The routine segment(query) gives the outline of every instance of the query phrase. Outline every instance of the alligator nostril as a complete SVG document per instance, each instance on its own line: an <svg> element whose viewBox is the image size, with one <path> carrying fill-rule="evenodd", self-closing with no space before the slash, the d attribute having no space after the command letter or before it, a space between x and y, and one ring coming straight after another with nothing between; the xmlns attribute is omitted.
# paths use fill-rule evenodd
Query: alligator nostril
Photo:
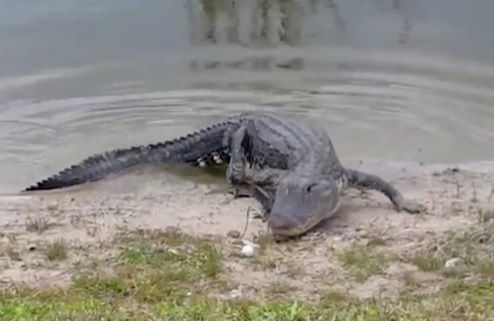
<svg viewBox="0 0 494 321"><path fill-rule="evenodd" d="M291 229L295 227L296 227L297 223L292 217L278 216L272 216L272 214L269 218L269 224L272 229L276 230L280 230Z"/></svg>

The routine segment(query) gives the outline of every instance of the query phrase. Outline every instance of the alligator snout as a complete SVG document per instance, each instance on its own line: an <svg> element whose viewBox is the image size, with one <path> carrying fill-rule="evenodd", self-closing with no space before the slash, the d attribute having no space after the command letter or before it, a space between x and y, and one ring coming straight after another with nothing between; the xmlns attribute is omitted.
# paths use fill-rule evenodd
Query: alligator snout
<svg viewBox="0 0 494 321"><path fill-rule="evenodd" d="M288 216L280 216L278 217L271 217L269 223L270 227L274 230L288 230L296 228L301 224L292 217Z"/></svg>
<svg viewBox="0 0 494 321"><path fill-rule="evenodd" d="M268 224L273 234L281 236L297 236L305 233L305 232L313 226L304 220L301 221L296 215L293 215L293 212L289 212L284 215L273 213L269 216Z"/></svg>

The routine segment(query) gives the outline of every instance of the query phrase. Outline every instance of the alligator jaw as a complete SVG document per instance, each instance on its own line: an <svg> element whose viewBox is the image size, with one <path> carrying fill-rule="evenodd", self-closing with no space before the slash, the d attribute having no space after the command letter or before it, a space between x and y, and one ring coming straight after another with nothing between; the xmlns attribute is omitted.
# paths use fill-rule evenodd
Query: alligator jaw
<svg viewBox="0 0 494 321"><path fill-rule="evenodd" d="M277 228L273 223L273 221L268 219L268 225L273 234L283 237L294 237L301 236L309 232L322 223L326 220L332 217L336 211L340 208L341 201L338 199L336 205L327 211L321 211L318 213L325 213L322 215L308 215L309 219L303 224L297 225L287 228Z"/></svg>

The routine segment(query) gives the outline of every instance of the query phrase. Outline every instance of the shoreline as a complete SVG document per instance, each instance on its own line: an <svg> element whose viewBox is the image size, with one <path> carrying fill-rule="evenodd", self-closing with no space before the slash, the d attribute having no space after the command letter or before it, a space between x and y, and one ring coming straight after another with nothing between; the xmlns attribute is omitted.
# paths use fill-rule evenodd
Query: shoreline
<svg viewBox="0 0 494 321"><path fill-rule="evenodd" d="M409 271L411 263L392 263L395 272L378 273L366 281L356 281L342 264L338 253L360 246L363 242L382 242L382 251L404 256L423 250L431 242L447 235L478 227L480 214L494 216L494 161L472 164L421 166L419 174L416 168L409 168L404 173L398 166L394 169L381 163L381 170L393 174L385 175L408 198L417 199L427 210L419 215L395 212L386 197L376 192L366 193L350 189L342 198L342 205L333 217L302 237L280 243L266 243L263 254L252 259L239 258L239 242L243 239L260 244L270 237L265 224L251 217L258 209L258 204L251 198L233 200L223 189L227 185L208 174L199 175L199 184L193 175L185 179L181 175L152 170L115 177L71 190L23 195L0 196L0 223L2 256L0 256L0 287L9 287L26 283L32 287L70 286L78 274L98 266L110 273L115 267L116 255L121 252L121 247L115 247L115 239L145 231L165 232L176 228L190 237L204 237L216 239L221 250L237 252L224 261L229 268L222 275L229 282L233 282L245 298L254 298L265 291L272 280L277 279L294 287L293 295L309 298L338 284L340 290L356 298L371 298L379 296L386 287L391 297L406 287L395 277ZM45 249L58 240L64 240L69 255L63 262L53 262L48 259ZM303 282L279 272L289 266L303 270ZM251 263L266 260L278 266L259 272L259 265ZM369 162L360 167L377 174L371 168L377 165ZM432 291L432 285L424 281L421 290ZM430 271L414 271L420 277L430 276ZM444 276L434 274L434 278L444 281ZM16 253L14 258L8 253Z"/></svg>

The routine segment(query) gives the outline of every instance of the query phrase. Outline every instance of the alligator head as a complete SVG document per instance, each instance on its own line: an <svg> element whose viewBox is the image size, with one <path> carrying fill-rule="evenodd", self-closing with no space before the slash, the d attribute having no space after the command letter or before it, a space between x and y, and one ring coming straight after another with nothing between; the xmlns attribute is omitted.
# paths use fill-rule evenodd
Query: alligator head
<svg viewBox="0 0 494 321"><path fill-rule="evenodd" d="M275 199L268 218L268 223L273 233L280 236L297 236L305 233L322 221L330 217L339 207L339 197L341 189L341 184L336 180L329 177L320 177L301 176L296 173L292 173L281 180L276 190Z"/></svg>

